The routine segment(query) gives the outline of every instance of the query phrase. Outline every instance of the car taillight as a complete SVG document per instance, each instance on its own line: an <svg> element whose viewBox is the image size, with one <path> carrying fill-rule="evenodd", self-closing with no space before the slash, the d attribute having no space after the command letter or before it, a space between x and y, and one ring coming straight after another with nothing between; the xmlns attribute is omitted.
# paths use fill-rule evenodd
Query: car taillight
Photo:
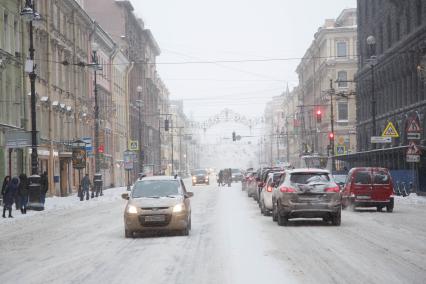
<svg viewBox="0 0 426 284"><path fill-rule="evenodd" d="M270 186L267 187L267 192L272 192L273 188Z"/></svg>
<svg viewBox="0 0 426 284"><path fill-rule="evenodd" d="M296 192L296 190L294 188L282 186L281 188L280 186L280 191L284 193L287 193Z"/></svg>
<svg viewBox="0 0 426 284"><path fill-rule="evenodd" d="M338 186L334 187L327 188L323 191L328 192L340 192L340 188Z"/></svg>

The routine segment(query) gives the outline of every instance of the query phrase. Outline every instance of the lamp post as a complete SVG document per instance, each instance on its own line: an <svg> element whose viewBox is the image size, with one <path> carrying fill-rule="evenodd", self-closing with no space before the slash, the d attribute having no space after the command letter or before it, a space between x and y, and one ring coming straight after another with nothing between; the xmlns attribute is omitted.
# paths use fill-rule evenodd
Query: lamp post
<svg viewBox="0 0 426 284"><path fill-rule="evenodd" d="M100 167L99 144L99 111L98 100L97 79L97 75L98 63L97 54L98 46L94 41L91 45L92 51L92 61L91 66L93 67L94 73L94 82L93 80L94 88L94 140L95 162L95 172L96 174L100 172Z"/></svg>
<svg viewBox="0 0 426 284"><path fill-rule="evenodd" d="M376 62L375 50L376 40L374 36L370 35L367 39L367 44L370 50L370 58L369 58L371 69L372 82L371 83L371 102L372 108L371 112L372 116L372 136L376 136L376 101L375 94L374 69ZM373 144L372 147L375 148L375 144Z"/></svg>
<svg viewBox="0 0 426 284"><path fill-rule="evenodd" d="M143 159L142 140L142 127L143 127L141 119L141 109L143 105L142 94L143 90L142 86L137 86L136 92L137 91L139 99L137 100L136 100L138 107L138 116L139 128L138 126L139 134L139 157L138 162L139 160L139 173L142 173L143 171Z"/></svg>
<svg viewBox="0 0 426 284"><path fill-rule="evenodd" d="M94 71L94 82L93 80L94 88L94 138L95 164L94 185L96 193L96 196L103 195L102 190L103 185L102 180L102 175L100 172L100 158L99 147L100 149L99 140L99 112L98 99L97 76L97 71L103 69L99 65L97 56L98 46L96 42L92 42L91 46L92 52L92 62L90 65ZM92 198L94 197L94 193L92 191Z"/></svg>
<svg viewBox="0 0 426 284"><path fill-rule="evenodd" d="M33 22L41 19L40 15L34 10L34 3L30 0L25 0L25 6L20 13L24 20L29 22L29 34L30 38L29 49L29 55L30 57L26 64L26 70L29 74L31 94L31 139L32 143L31 162L31 175L37 175L38 171L37 135L36 116L36 97L35 84L36 74L35 72L36 66L34 63L34 56L33 31Z"/></svg>
<svg viewBox="0 0 426 284"><path fill-rule="evenodd" d="M332 173L335 169L335 163L334 159L335 153L335 143L334 138L335 140L334 125L334 113L333 96L335 91L333 87L333 81L334 80L330 79L330 118L331 132L329 138L330 147L331 161Z"/></svg>

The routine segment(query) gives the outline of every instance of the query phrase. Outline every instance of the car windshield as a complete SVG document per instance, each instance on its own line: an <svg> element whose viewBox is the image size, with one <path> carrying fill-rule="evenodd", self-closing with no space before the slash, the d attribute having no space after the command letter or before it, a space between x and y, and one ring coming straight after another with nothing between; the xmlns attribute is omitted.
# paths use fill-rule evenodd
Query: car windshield
<svg viewBox="0 0 426 284"><path fill-rule="evenodd" d="M307 184L320 182L321 183L328 182L330 181L330 177L328 173L321 173L323 172L318 173L312 172L308 172L310 173L292 173L290 177L290 181L291 183L300 184Z"/></svg>
<svg viewBox="0 0 426 284"><path fill-rule="evenodd" d="M354 178L354 183L357 184L361 185L366 184L371 184L371 177L370 172L366 171L357 171Z"/></svg>
<svg viewBox="0 0 426 284"><path fill-rule="evenodd" d="M192 175L207 175L207 171L205 170L194 170L192 173Z"/></svg>
<svg viewBox="0 0 426 284"><path fill-rule="evenodd" d="M345 183L346 181L347 176L345 175L335 175L333 176L336 183Z"/></svg>
<svg viewBox="0 0 426 284"><path fill-rule="evenodd" d="M240 173L242 172L238 169L231 169L232 173Z"/></svg>
<svg viewBox="0 0 426 284"><path fill-rule="evenodd" d="M152 197L166 197L170 195L175 195L179 194L179 182L176 180L147 180L145 181L140 181L136 183L133 189L132 196L133 198Z"/></svg>

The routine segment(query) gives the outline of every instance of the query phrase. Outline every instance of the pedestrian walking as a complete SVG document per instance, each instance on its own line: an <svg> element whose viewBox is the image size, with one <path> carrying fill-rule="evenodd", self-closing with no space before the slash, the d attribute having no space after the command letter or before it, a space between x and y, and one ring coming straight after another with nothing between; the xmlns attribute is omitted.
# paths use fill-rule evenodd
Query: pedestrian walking
<svg viewBox="0 0 426 284"><path fill-rule="evenodd" d="M2 204L4 204L5 196L5 191L7 186L10 181L10 176L5 176L5 178L4 178L1 190L2 202Z"/></svg>
<svg viewBox="0 0 426 284"><path fill-rule="evenodd" d="M19 184L18 191L19 203L20 209L22 214L26 214L26 211L28 202L29 188L29 182L27 177L26 174L23 173L19 175Z"/></svg>
<svg viewBox="0 0 426 284"><path fill-rule="evenodd" d="M5 192L5 200L2 217L6 219L6 210L10 211L8 216L9 218L13 218L12 213L12 206L13 204L18 191L19 184L19 180L18 177L13 177L6 187Z"/></svg>
<svg viewBox="0 0 426 284"><path fill-rule="evenodd" d="M82 192L80 198L81 201L83 201L85 194L86 196L86 200L89 200L89 192L91 185L91 183L88 172L86 174L81 181Z"/></svg>
<svg viewBox="0 0 426 284"><path fill-rule="evenodd" d="M40 203L44 205L45 203L46 193L47 195L48 189L48 176L47 171L44 171L42 175L41 174L40 183L40 188L41 192L40 197Z"/></svg>

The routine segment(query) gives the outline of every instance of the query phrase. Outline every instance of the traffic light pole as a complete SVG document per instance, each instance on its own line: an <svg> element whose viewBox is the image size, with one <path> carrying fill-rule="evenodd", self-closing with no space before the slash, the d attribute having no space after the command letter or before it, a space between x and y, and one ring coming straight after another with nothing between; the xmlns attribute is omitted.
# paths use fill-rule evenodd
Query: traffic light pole
<svg viewBox="0 0 426 284"><path fill-rule="evenodd" d="M334 156L335 155L334 146L334 141L335 137L334 132L334 116L333 97L334 92L333 85L333 81L331 78L330 81L330 121L332 137L329 137L330 146L330 150L332 166L332 173L335 169Z"/></svg>

